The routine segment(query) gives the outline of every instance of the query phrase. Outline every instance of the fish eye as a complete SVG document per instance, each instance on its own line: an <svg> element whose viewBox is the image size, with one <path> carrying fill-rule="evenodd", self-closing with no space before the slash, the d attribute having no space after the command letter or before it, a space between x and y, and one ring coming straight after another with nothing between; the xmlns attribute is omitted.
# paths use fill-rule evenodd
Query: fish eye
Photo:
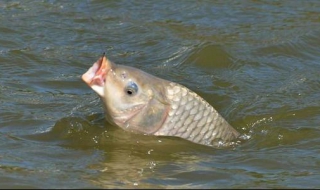
<svg viewBox="0 0 320 190"><path fill-rule="evenodd" d="M130 96L134 96L138 91L138 87L137 84L131 81L130 81L126 87L125 89L125 93Z"/></svg>

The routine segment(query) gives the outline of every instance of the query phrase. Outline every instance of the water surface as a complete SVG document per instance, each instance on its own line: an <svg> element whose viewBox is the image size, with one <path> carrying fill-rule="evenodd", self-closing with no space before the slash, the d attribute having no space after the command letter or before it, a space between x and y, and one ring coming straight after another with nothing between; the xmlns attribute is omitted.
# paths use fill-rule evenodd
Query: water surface
<svg viewBox="0 0 320 190"><path fill-rule="evenodd" d="M316 0L300 1L226 1L105 1L99 0L65 1L45 0L41 1L16 0L0 2L0 145L0 188L320 188L320 181L320 100L320 2ZM113 62L136 67L162 78L182 84L199 94L218 110L222 116L242 134L244 139L237 147L220 149L198 145L182 139L169 137L156 137L132 134L110 124L105 121L101 102L97 95L81 81L81 76L104 51Z"/></svg>

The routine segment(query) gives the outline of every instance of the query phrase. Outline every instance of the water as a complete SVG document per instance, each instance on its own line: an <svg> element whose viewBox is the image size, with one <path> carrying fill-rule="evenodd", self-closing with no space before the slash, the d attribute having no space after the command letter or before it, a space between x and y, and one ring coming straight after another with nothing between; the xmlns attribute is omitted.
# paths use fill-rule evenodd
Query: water
<svg viewBox="0 0 320 190"><path fill-rule="evenodd" d="M0 188L320 188L320 164L320 101L320 2L316 0L302 1L135 1L104 1L100 0L58 1L51 0L43 1L16 0L12 1L0 1L0 135ZM115 62L139 68L159 77L183 84L198 93L217 109L246 139L234 148L217 149L195 144L178 138L145 136L128 133L107 123L104 119L102 105L97 95L79 78L104 51Z"/></svg>

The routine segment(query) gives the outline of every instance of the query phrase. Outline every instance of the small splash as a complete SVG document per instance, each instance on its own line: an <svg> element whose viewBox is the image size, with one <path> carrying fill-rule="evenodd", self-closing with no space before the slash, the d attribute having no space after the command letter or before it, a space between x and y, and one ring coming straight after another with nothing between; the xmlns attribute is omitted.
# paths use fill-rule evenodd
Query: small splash
<svg viewBox="0 0 320 190"><path fill-rule="evenodd" d="M138 172L140 175L141 177L143 175L144 169L142 167L139 172L138 170Z"/></svg>
<svg viewBox="0 0 320 190"><path fill-rule="evenodd" d="M98 144L99 140L99 137L98 136L94 136L92 139L94 143Z"/></svg>
<svg viewBox="0 0 320 190"><path fill-rule="evenodd" d="M273 122L274 120L272 116L268 117L266 117L258 120L252 123L251 126L254 127L261 124L266 124L270 122Z"/></svg>
<svg viewBox="0 0 320 190"><path fill-rule="evenodd" d="M283 140L283 135L278 134L280 135L278 135L278 140Z"/></svg>
<svg viewBox="0 0 320 190"><path fill-rule="evenodd" d="M154 149L150 149L148 152L149 156L153 150Z"/></svg>
<svg viewBox="0 0 320 190"><path fill-rule="evenodd" d="M105 172L109 169L106 167L102 169L101 168L100 172Z"/></svg>
<svg viewBox="0 0 320 190"><path fill-rule="evenodd" d="M152 170L156 167L156 163L153 161L152 161L149 163L150 167L148 167Z"/></svg>
<svg viewBox="0 0 320 190"><path fill-rule="evenodd" d="M263 129L262 131L261 129L261 133L264 135L267 135L268 134L268 130Z"/></svg>
<svg viewBox="0 0 320 190"><path fill-rule="evenodd" d="M252 136L248 134L244 134L240 136L239 139L245 140L249 140L251 137Z"/></svg>

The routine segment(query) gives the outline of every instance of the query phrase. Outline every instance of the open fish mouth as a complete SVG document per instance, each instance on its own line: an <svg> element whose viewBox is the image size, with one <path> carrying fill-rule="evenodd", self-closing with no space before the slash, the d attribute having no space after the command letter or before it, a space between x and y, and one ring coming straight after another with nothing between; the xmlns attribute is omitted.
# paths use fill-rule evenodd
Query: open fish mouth
<svg viewBox="0 0 320 190"><path fill-rule="evenodd" d="M91 87L95 85L99 86L103 86L105 82L107 73L111 70L111 62L107 60L105 56L103 56L89 68L87 72L82 75L82 79L87 85Z"/></svg>

